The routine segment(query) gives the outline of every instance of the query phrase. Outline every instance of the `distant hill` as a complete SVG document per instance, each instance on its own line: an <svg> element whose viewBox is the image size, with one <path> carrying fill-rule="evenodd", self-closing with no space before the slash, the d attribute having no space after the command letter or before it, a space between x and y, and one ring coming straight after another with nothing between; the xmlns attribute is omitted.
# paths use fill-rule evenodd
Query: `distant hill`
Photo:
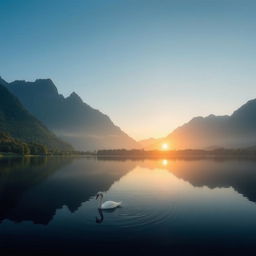
<svg viewBox="0 0 256 256"><path fill-rule="evenodd" d="M4 85L0 85L0 131L8 134L12 137L28 143L37 143L42 144L46 146L50 149L66 150L70 150L72 147L65 143L60 140L51 132L39 121L30 114L22 105L19 100L6 89L5 84L0 79L0 83L3 83Z"/></svg>
<svg viewBox="0 0 256 256"><path fill-rule="evenodd" d="M227 148L241 148L252 147L256 145L256 99L249 101L238 109L230 116L220 116L210 115L206 117L196 117L187 123L181 126L176 129L166 137L156 140L154 144L150 146L151 149L160 147L162 142L169 143L172 149L212 149L224 147Z"/></svg>
<svg viewBox="0 0 256 256"><path fill-rule="evenodd" d="M110 120L110 118L106 115L84 103L80 97L74 92L66 98L59 94L57 89L53 82L49 79L39 79L34 82L19 81L15 81L7 85L8 89L17 96L24 106L36 117L41 121L50 129L67 142L71 143L76 150L94 150L108 148L125 148L130 149L139 147L138 143L126 134Z"/></svg>

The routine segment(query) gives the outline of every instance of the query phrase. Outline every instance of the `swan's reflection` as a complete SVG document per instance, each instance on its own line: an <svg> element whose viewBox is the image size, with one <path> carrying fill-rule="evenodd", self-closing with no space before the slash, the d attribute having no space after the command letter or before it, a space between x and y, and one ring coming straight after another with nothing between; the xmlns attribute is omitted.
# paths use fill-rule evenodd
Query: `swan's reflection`
<svg viewBox="0 0 256 256"><path fill-rule="evenodd" d="M104 218L104 216L102 211L99 207L98 210L98 212L100 216L100 218L96 216L96 223L100 224L101 223L103 222Z"/></svg>
<svg viewBox="0 0 256 256"><path fill-rule="evenodd" d="M103 210L99 208L98 209L99 216L100 217L96 216L96 223L100 224L101 223L104 221L104 217ZM111 213L118 209L119 208L114 208L112 209L105 209L104 212L107 213Z"/></svg>

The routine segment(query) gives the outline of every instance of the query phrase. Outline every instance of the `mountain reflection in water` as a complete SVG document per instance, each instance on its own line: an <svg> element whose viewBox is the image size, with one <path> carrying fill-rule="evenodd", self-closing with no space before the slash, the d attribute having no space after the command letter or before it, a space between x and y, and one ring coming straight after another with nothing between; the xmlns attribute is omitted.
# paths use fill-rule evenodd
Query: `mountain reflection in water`
<svg viewBox="0 0 256 256"><path fill-rule="evenodd" d="M108 162L100 162L93 159L87 160L84 166L84 160L78 160L74 161L70 158L29 158L27 159L18 159L11 161L2 160L1 164L0 181L0 196L1 204L0 221L6 218L18 222L26 220L32 221L36 224L48 224L54 216L57 209L62 208L65 204L71 212L76 211L81 205L81 203L86 201L100 190L104 191L109 189L113 182L117 180L127 172L132 169L135 163L131 163L125 164L116 162L114 165Z"/></svg>
<svg viewBox="0 0 256 256"><path fill-rule="evenodd" d="M204 255L208 254L217 255L226 254L241 255L255 252L256 232L256 162L247 160L224 160L204 159L190 160L182 159L140 160L81 158L61 158L54 158L0 159L0 198L1 202L0 213L0 251L5 255L15 255L20 253L48 255L54 253L64 255L87 253L91 255L112 255L116 254L129 255L154 255L158 253L169 253L175 255ZM97 209L95 194L99 191L103 191L105 200L123 201L123 206L111 212L103 212Z"/></svg>

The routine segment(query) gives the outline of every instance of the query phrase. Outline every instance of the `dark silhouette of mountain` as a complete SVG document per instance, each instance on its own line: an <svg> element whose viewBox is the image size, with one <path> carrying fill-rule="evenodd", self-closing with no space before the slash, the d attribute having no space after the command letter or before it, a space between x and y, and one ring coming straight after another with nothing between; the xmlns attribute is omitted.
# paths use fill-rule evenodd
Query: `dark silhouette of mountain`
<svg viewBox="0 0 256 256"><path fill-rule="evenodd" d="M0 159L1 168L0 179L0 197L1 203L0 220L8 219L16 222L27 221L31 221L36 224L42 224L47 225L51 220L55 214L57 209L67 206L70 211L74 212L80 207L82 203L90 199L90 197L95 196L98 191L107 191L114 182L118 180L129 171L137 164L133 162L109 161L98 161L95 159L77 159L74 161L70 158L30 158L25 160L19 159ZM95 201L95 207L97 206Z"/></svg>
<svg viewBox="0 0 256 256"><path fill-rule="evenodd" d="M169 143L171 149L206 149L229 148L241 148L254 147L256 144L256 99L249 101L238 109L230 116L220 116L210 115L206 117L196 117L187 123L177 128L165 138L157 139L155 141L149 140L153 142L147 149L161 149L162 143ZM141 145L145 144L145 140Z"/></svg>
<svg viewBox="0 0 256 256"><path fill-rule="evenodd" d="M119 127L115 126L108 116L84 103L80 97L74 92L66 98L59 94L55 85L50 79L39 79L34 82L18 81L14 81L7 86L10 91L17 96L22 103L28 110L48 127L64 140L70 143L78 150L93 150L105 148L138 148L139 144L122 131Z"/></svg>
<svg viewBox="0 0 256 256"><path fill-rule="evenodd" d="M1 168L0 179L0 198L1 202L0 221L6 219L10 219L19 222L23 220L32 220L28 218L24 212L28 212L33 209L36 210L36 206L31 200L31 204L25 209L24 207L22 212L17 212L15 210L23 199L24 194L32 188L37 186L50 176L60 168L66 165L71 162L71 159L65 158L54 158L50 159L46 158L1 158L0 161ZM44 223L48 221L47 208L45 208L41 213L40 217L40 221ZM39 218L35 217L34 221L37 222Z"/></svg>
<svg viewBox="0 0 256 256"><path fill-rule="evenodd" d="M39 121L34 117L25 109L17 98L12 94L11 94L5 86L6 84L2 85L0 83L0 131L10 134L10 136L28 143L37 143L45 145L51 149L68 150L72 147L65 143L60 140L51 132Z"/></svg>

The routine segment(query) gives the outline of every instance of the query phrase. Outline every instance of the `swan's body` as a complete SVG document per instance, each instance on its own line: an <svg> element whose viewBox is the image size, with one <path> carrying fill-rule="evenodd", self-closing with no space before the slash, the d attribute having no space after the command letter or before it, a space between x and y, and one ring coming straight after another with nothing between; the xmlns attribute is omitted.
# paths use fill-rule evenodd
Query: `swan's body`
<svg viewBox="0 0 256 256"><path fill-rule="evenodd" d="M121 202L107 201L103 203L102 202L100 209L112 209L120 206L121 204Z"/></svg>
<svg viewBox="0 0 256 256"><path fill-rule="evenodd" d="M103 194L100 192L99 192L96 197L96 201L99 197L99 203L98 208L104 210L117 208L117 207L121 206L121 204L122 202L107 201L103 203L102 204Z"/></svg>

